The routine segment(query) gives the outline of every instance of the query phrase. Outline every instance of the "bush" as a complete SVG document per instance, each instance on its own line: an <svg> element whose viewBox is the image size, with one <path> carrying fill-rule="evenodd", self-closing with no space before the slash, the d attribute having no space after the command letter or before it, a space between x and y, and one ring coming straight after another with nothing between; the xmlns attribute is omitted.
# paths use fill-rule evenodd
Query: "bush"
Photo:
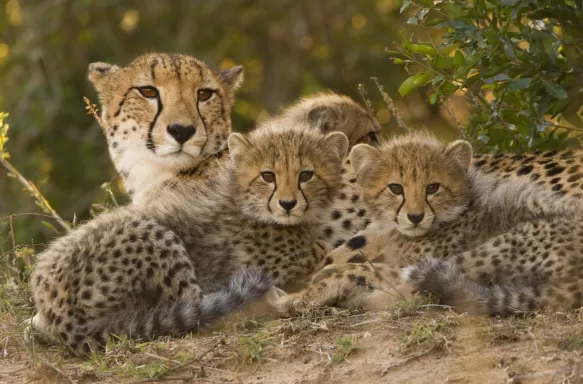
<svg viewBox="0 0 583 384"><path fill-rule="evenodd" d="M520 151L536 149L557 149L579 141L583 130L582 106L583 102L583 15L580 2L566 0L477 0L470 2L459 0L432 1L428 0L405 0L400 11L412 13L407 23L433 29L442 36L440 45L410 41L403 33L403 44L397 51L391 51L395 63L404 64L410 75L400 86L399 91L402 97L418 87L431 86L434 92L428 97L431 104L438 103L458 91L466 96L472 107L471 118L463 127L466 134L478 148L496 151Z"/></svg>

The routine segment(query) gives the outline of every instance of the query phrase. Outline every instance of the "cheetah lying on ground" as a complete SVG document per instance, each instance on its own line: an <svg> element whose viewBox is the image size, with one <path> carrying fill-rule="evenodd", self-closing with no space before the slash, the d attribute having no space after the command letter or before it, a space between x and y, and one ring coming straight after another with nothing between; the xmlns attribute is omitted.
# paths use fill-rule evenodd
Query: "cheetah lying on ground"
<svg viewBox="0 0 583 384"><path fill-rule="evenodd" d="M267 291L270 282L282 287L300 280L321 268L328 249L316 237L319 213L331 203L341 178L342 162L347 151L348 141L344 134L337 132L326 135L299 125L273 120L248 135L232 134L229 139L231 161L224 167L218 167L215 177L202 183L198 180L162 190L145 207L130 206L100 216L56 241L40 255L31 279L37 311L32 325L42 333L61 340L76 354L88 354L102 346L111 334L145 337L160 335L180 336L225 314Z"/></svg>
<svg viewBox="0 0 583 384"><path fill-rule="evenodd" d="M446 147L427 134L413 134L389 141L379 149L366 145L355 145L350 155L365 202L374 216L374 223L330 253L335 262L316 274L307 290L280 298L276 305L281 311L302 308L306 301L329 305L350 301L371 308L380 308L391 304L401 294L408 295L412 288L441 294L444 301L463 310L501 314L538 308L543 305L554 304L570 306L582 305L583 289L577 282L580 272L577 268L582 241L583 225L579 219L583 214L582 205L576 194L532 182L524 167L534 170L538 166L546 171L548 175L565 181L577 173L562 167L559 162L575 158L575 153L556 153L521 157L528 162L519 167L516 174L507 168L502 171L510 176L489 175L471 166L472 152L469 143L458 141ZM400 268L417 263L427 257L433 258L406 270L404 281L400 276ZM549 168L544 161L550 157L559 157ZM563 185L552 180L549 185Z"/></svg>

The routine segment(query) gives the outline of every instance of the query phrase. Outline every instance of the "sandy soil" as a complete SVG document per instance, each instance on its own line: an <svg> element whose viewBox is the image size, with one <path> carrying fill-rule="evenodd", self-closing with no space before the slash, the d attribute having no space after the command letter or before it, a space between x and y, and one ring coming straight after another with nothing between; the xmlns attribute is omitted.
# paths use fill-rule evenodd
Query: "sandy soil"
<svg viewBox="0 0 583 384"><path fill-rule="evenodd" d="M168 382L281 384L302 383L429 383L583 383L583 370L581 354L583 350L583 331L579 312L560 313L547 312L527 317L500 320L474 317L420 303L407 303L388 312L370 313L330 309L313 311L288 319L253 320L226 324L219 330L180 339L161 339L140 345L129 339L109 344L105 352L89 360L72 359L61 347L30 346L25 344L18 329L17 311L0 317L5 322L0 327L0 383L125 383Z"/></svg>

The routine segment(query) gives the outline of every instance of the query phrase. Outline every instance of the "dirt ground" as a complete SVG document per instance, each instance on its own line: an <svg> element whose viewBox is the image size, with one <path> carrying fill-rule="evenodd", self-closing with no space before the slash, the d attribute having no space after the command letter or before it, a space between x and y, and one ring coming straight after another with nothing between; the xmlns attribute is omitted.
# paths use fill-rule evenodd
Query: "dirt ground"
<svg viewBox="0 0 583 384"><path fill-rule="evenodd" d="M0 291L0 383L147 383L151 382L284 384L299 383L429 383L583 383L583 333L581 312L543 312L533 315L503 319L490 319L459 314L421 299L401 303L385 312L370 313L335 309L314 309L290 318L250 319L223 324L217 329L179 339L163 338L144 343L124 339L109 343L105 352L86 360L71 357L61 346L29 345L23 341L21 322L32 312L29 294L21 288Z"/></svg>

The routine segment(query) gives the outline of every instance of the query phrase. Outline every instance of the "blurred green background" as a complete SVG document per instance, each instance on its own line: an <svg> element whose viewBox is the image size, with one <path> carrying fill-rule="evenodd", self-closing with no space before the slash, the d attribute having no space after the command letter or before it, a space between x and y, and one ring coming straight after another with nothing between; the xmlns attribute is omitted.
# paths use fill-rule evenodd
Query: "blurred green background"
<svg viewBox="0 0 583 384"><path fill-rule="evenodd" d="M378 120L389 130L394 123L388 110L370 79L375 75L399 104L404 118L409 122L451 132L451 127L438 108L427 105L427 94L415 93L400 101L395 91L407 75L402 67L391 63L384 49L400 40L399 31L407 28L405 16L399 14L400 0L209 0L185 1L10 0L1 2L0 15L0 110L11 113L7 121L11 126L8 145L12 163L28 178L32 180L65 220L89 218L90 204L103 202L107 195L99 185L116 179L100 127L85 111L83 95L96 103L96 95L86 79L87 65L95 60L125 65L136 56L148 51L165 51L191 54L222 70L238 63L245 67L246 79L233 112L234 130L242 131L250 129L257 118L274 113L300 96L323 90L331 90L349 95L361 102L356 86L362 82L370 94ZM41 211L18 183L0 170L0 256L12 248L7 215ZM17 244L43 243L56 235L35 216L14 217L15 240Z"/></svg>

